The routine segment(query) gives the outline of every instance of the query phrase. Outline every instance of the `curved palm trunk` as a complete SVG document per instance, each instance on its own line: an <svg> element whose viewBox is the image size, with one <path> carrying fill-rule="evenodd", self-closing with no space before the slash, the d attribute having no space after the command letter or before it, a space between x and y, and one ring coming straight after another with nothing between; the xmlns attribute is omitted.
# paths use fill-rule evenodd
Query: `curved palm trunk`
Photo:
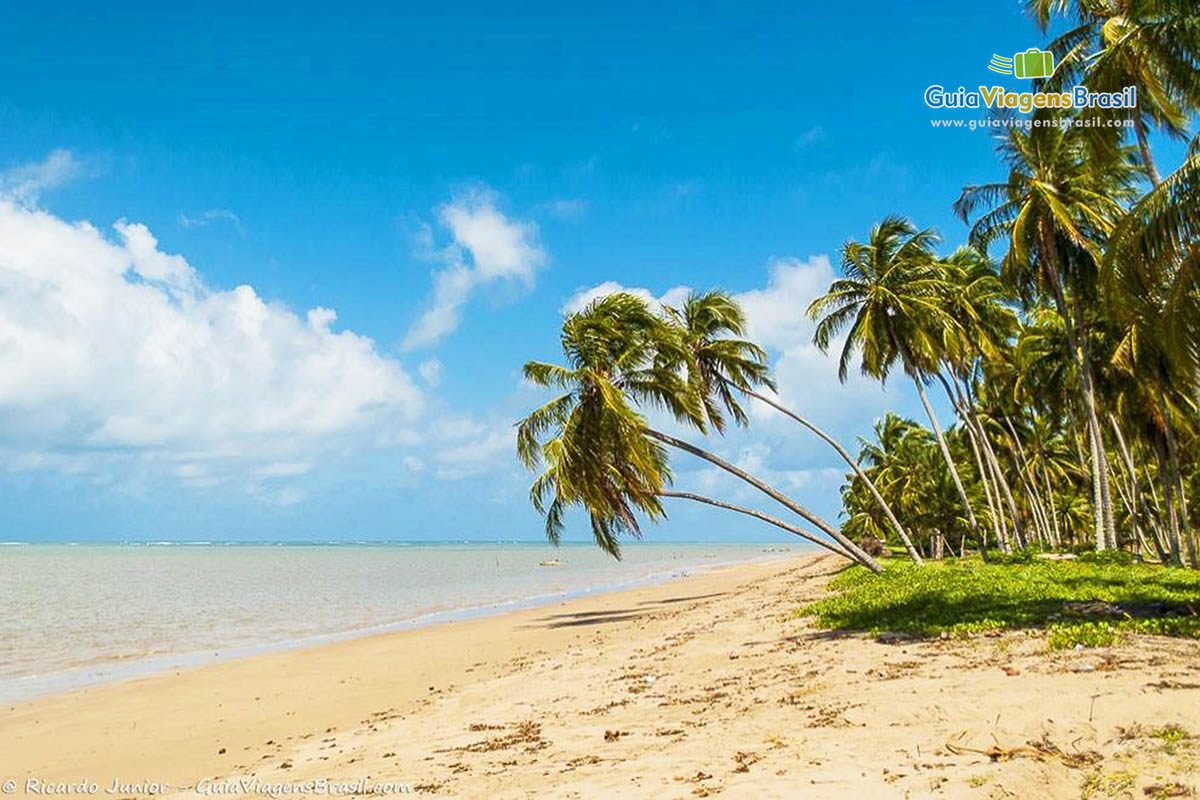
<svg viewBox="0 0 1200 800"><path fill-rule="evenodd" d="M1045 458L1045 453L1039 451L1039 455L1043 481L1045 487L1054 537L1055 548L1062 548L1063 544L1063 538L1061 526L1054 496L1052 484Z"/></svg>
<svg viewBox="0 0 1200 800"><path fill-rule="evenodd" d="M1163 485L1164 500L1167 511L1169 530L1169 547L1171 563L1182 566L1182 549L1180 529L1174 493L1174 482L1170 479L1167 465L1168 459L1165 453L1165 446L1160 443L1156 450L1156 454L1158 465L1158 476Z"/></svg>
<svg viewBox="0 0 1200 800"><path fill-rule="evenodd" d="M939 421L929 401L922 381L912 362L907 349L901 345L893 332L889 332L891 336L893 345L902 358L906 372L910 377L917 389L919 397L926 412L955 487L967 516L970 528L983 560L987 560L986 544L980 532L978 522L968 498L962 481L951 454Z"/></svg>
<svg viewBox="0 0 1200 800"><path fill-rule="evenodd" d="M649 436L661 442L703 459L753 486L825 532L860 563L875 572L882 572L882 568L876 560L852 542L838 530L810 511L759 479L722 459L718 456L677 438L650 428L645 428L644 432Z"/></svg>
<svg viewBox="0 0 1200 800"><path fill-rule="evenodd" d="M1142 494L1144 512L1150 523L1152 531L1158 542L1157 547L1160 553L1169 554L1162 557L1162 563L1169 563L1170 539L1170 534L1164 527L1166 523L1163 507L1155 487L1155 481L1147 468L1147 484L1149 500L1146 499L1146 493ZM1157 452L1155 443L1151 442L1151 452Z"/></svg>
<svg viewBox="0 0 1200 800"><path fill-rule="evenodd" d="M662 497L670 498L685 499L725 509L753 517L805 539L836 554L852 561L857 561L854 557L834 544L826 541L804 530L757 510L723 502L712 498L688 492L668 491L662 491L657 494Z"/></svg>
<svg viewBox="0 0 1200 800"><path fill-rule="evenodd" d="M763 402L807 428L833 448L864 483L902 542L913 561L918 565L923 564L923 559L904 528L873 482L858 463L840 443L810 421L771 399L752 390L742 389L743 393Z"/></svg>
<svg viewBox="0 0 1200 800"><path fill-rule="evenodd" d="M1018 508L1008 480L1004 474L1003 469L995 452L985 434L981 433L985 449L993 471L1010 512L1015 540L1019 548L1026 548L1028 544L1026 533L1020 517L1020 512Z"/></svg>
<svg viewBox="0 0 1200 800"><path fill-rule="evenodd" d="M1110 412L1108 416L1115 435L1119 453L1127 475L1128 496L1127 500L1131 521L1140 546L1144 551L1149 549L1144 535L1142 523L1142 508L1145 503L1140 491L1135 463L1120 426L1115 416ZM1167 555L1154 531L1151 531L1151 540L1161 562L1166 563Z"/></svg>
<svg viewBox="0 0 1200 800"><path fill-rule="evenodd" d="M1009 448L1013 455L1017 464L1019 476L1028 491L1031 511L1034 518L1038 537L1044 544L1051 541L1051 537L1046 509L1023 446L1009 417L1002 410L1001 417L1009 436L1010 444Z"/></svg>
<svg viewBox="0 0 1200 800"><path fill-rule="evenodd" d="M968 441L975 461L979 479L984 491L985 498L988 508L992 532L1003 553L1010 553L1011 549L1008 543L1003 517L998 511L996 503L993 499L993 491L983 461L974 426L964 418L965 428L968 435Z"/></svg>
<svg viewBox="0 0 1200 800"><path fill-rule="evenodd" d="M954 382L954 392L945 377L939 373L938 377L957 412L967 426L969 432L973 427L979 441L978 447L982 450L983 457L993 477L995 497L995 502L1001 513L1000 524L1004 526L1002 493L1007 504L1012 525L1014 538L1018 548L1026 548L1027 541L1013 493L985 430L972 398L969 384L963 379L961 390L959 377L952 373L951 378Z"/></svg>
<svg viewBox="0 0 1200 800"><path fill-rule="evenodd" d="M929 401L922 382L918 376L910 372L910 376L915 385L930 422L959 497L967 516L972 533L980 549L981 556L987 561L986 545L980 532L978 522L968 498L962 481L951 454L940 423Z"/></svg>

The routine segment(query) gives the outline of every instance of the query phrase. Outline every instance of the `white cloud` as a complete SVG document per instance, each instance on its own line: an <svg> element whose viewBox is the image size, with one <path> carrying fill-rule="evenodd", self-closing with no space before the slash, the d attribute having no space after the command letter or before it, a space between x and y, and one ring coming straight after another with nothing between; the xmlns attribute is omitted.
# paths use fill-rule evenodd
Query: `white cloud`
<svg viewBox="0 0 1200 800"><path fill-rule="evenodd" d="M482 471L495 463L497 456L503 456L510 460L515 459L515 433L510 424L499 429L488 431L482 435L463 443L444 448L436 454L436 459L442 466L438 473L439 477L460 477Z"/></svg>
<svg viewBox="0 0 1200 800"><path fill-rule="evenodd" d="M440 360L435 359L428 359L420 363L418 367L418 372L426 384L431 388L435 388L440 384L443 372L443 366Z"/></svg>
<svg viewBox="0 0 1200 800"><path fill-rule="evenodd" d="M42 191L59 187L80 175L82 171L82 163L69 150L55 149L42 161L17 166L0 173L0 195L4 195L20 204L31 204L35 202Z"/></svg>
<svg viewBox="0 0 1200 800"><path fill-rule="evenodd" d="M827 256L821 255L802 261L794 258L774 259L769 263L769 281L765 288L736 295L747 315L748 337L776 353L774 371L783 404L800 410L819 423L838 428L848 423L869 422L895 402L878 382L852 370L844 384L838 378L837 360L841 352L842 338L832 343L827 355L812 342L815 325L808 317L807 310L812 301L826 290L837 276ZM759 419L777 419L777 413L758 402L751 408Z"/></svg>
<svg viewBox="0 0 1200 800"><path fill-rule="evenodd" d="M837 358L840 353L841 340L833 343L828 354L822 353L812 341L815 324L808 319L807 310L812 300L825 291L836 276L827 256L819 255L808 259L782 258L769 260L767 286L734 295L747 315L747 337L769 349L782 402L835 431L852 429L857 433L896 402L879 383L853 370L844 384L837 377ZM563 311L567 313L580 310L595 298L619 291L629 292L655 305L679 305L690 290L686 287L674 287L660 296L643 287L626 287L612 280L578 291L564 304ZM758 422L793 425L764 404L755 402L748 407Z"/></svg>
<svg viewBox="0 0 1200 800"><path fill-rule="evenodd" d="M451 242L443 248L434 250L434 233L428 226L422 231L421 244L431 259L442 263L442 268L434 274L434 289L430 306L411 328L404 341L405 350L433 345L456 330L461 320L461 310L476 289L493 283L514 281L530 286L537 272L546 263L547 255L538 240L538 229L534 223L511 220L497 209L495 193L485 188L477 188L439 207L436 212L439 224L451 236Z"/></svg>
<svg viewBox="0 0 1200 800"><path fill-rule="evenodd" d="M480 420L470 415L444 414L432 422L429 431L432 447L432 458L437 466L435 474L439 479L455 480L484 473L495 474L515 470L515 430L510 420L500 419Z"/></svg>
<svg viewBox="0 0 1200 800"><path fill-rule="evenodd" d="M203 227L215 222L225 222L231 224L238 233L245 233L239 216L229 209L213 208L204 211L196 215L188 215L181 212L178 216L178 223L185 228Z"/></svg>
<svg viewBox="0 0 1200 800"><path fill-rule="evenodd" d="M647 289L639 287L627 287L614 281L607 281L595 286L580 289L566 301L561 309L563 313L577 313L595 300L619 292L624 292L639 297L656 309L664 305L677 306L682 304L691 290L687 287L679 286L669 289L660 296L656 296Z"/></svg>
<svg viewBox="0 0 1200 800"><path fill-rule="evenodd" d="M69 223L46 212L0 199L0 397L0 464L8 468L90 472L118 481L120 474L165 475L196 485L240 480L252 494L258 481L292 478L350 450L406 443L426 401L399 362L381 355L370 338L331 328L337 316L331 309L315 308L302 317L278 303L265 301L247 284L225 292L209 288L183 257L162 252L146 226L119 220L114 238L85 222ZM258 493L266 503L291 504L302 497L295 489L275 487Z"/></svg>
<svg viewBox="0 0 1200 800"><path fill-rule="evenodd" d="M301 475L308 473L312 468L312 464L308 462L273 462L262 467L256 470L255 474L260 477L265 478L274 478L289 477Z"/></svg>

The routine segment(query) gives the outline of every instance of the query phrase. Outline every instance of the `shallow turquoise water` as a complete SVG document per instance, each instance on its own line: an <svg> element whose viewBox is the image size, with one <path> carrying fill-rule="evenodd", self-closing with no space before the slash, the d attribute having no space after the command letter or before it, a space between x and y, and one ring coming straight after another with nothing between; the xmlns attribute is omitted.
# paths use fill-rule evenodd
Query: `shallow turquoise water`
<svg viewBox="0 0 1200 800"><path fill-rule="evenodd" d="M0 545L0 701L7 701L169 667L425 623L554 600L566 596L643 583L714 566L779 556L771 544L630 543L618 563L589 544L566 544L558 549L539 543L235 544L202 543L176 544ZM560 566L540 566L547 558L560 560Z"/></svg>

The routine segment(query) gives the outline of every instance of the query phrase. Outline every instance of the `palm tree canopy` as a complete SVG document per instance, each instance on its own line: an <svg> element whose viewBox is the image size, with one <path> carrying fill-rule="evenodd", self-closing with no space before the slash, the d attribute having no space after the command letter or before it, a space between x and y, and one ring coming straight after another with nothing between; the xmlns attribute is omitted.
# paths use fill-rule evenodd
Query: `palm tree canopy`
<svg viewBox="0 0 1200 800"><path fill-rule="evenodd" d="M746 324L744 312L729 293L714 291L690 294L681 308L665 307L667 318L678 330L686 356L686 369L689 385L703 405L705 420L719 433L726 429L726 413L739 425L746 425L747 417L738 400L736 390L751 390L760 386L775 388L769 373L766 352L753 342L740 338L745 332Z"/></svg>
<svg viewBox="0 0 1200 800"><path fill-rule="evenodd" d="M1034 114L1034 125L1027 130L1020 126L1007 127L996 148L1009 170L1007 182L966 186L953 206L961 219L972 224L970 238L973 245L984 252L998 239L1006 240L1009 247L1002 263L1002 274L1008 284L1028 303L1041 291L1051 292L1055 284L1094 287L1101 246L1112 231L1134 192L1136 177L1127 158L1113 163L1096 161L1082 128L1067 124L1071 119L1052 109L1043 109Z"/></svg>
<svg viewBox="0 0 1200 800"><path fill-rule="evenodd" d="M839 376L844 382L856 352L862 351L861 372L883 381L899 359L918 372L933 372L947 329L957 326L942 302L946 291L944 270L932 250L939 238L932 229L918 229L910 220L890 215L874 227L865 243L850 241L842 247L842 267L845 277L834 281L826 293L812 302L807 313L818 322L813 341L825 352L837 336L847 330L839 361Z"/></svg>
<svg viewBox="0 0 1200 800"><path fill-rule="evenodd" d="M533 384L564 392L517 422L517 445L520 458L530 470L543 469L530 489L532 503L545 517L548 539L558 543L566 510L577 505L587 510L596 543L610 555L619 556L621 534L640 536L638 511L653 520L665 516L658 494L672 481L664 447L644 435L646 421L632 403L661 407L703 429L705 424L701 407L677 369L662 369L662 361L680 363L687 359L676 334L637 297L622 292L597 299L580 312L569 315L564 321L561 342L567 366L531 361L524 366L524 377Z"/></svg>

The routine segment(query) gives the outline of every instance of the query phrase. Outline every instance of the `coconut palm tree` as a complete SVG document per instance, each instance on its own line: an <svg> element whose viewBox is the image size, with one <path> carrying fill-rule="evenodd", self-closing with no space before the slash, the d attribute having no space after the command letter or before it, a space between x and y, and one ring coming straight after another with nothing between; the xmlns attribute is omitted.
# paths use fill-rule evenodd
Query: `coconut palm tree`
<svg viewBox="0 0 1200 800"><path fill-rule="evenodd" d="M953 485L937 444L931 433L913 422L890 413L875 423L874 440L863 440L859 460L866 466L865 470L910 523L910 527L928 543L928 555L937 558L944 553L946 542L960 542L967 529ZM856 475L843 489L847 531L855 535L882 536L884 532L876 516L876 509L862 490L864 483Z"/></svg>
<svg viewBox="0 0 1200 800"><path fill-rule="evenodd" d="M945 304L948 290L942 268L933 251L938 236L931 229L919 230L911 221L892 215L875 226L865 243L850 241L842 247L842 266L845 277L833 282L827 293L813 301L808 310L809 316L818 322L813 340L824 353L843 330L847 332L839 360L839 377L844 381L856 352L861 352L861 372L883 381L898 362L916 386L972 531L983 553L985 549L976 517L941 426L925 392L925 379L935 372L948 329L958 325Z"/></svg>
<svg viewBox="0 0 1200 800"><path fill-rule="evenodd" d="M1053 77L1043 83L1051 92L1082 83L1092 91L1119 92L1130 86L1137 87L1137 107L1129 109L1088 109L1086 115L1110 120L1124 118L1131 121L1142 163L1153 185L1161 181L1149 144L1148 131L1151 124L1172 138L1183 139L1189 115L1200 108L1200 7L1192 0L1077 0L1073 4L1060 0L1027 0L1027 9L1045 31L1053 14L1071 12L1078 25L1057 38L1049 47L1056 54L1058 66ZM1120 128L1099 125L1087 131L1109 138L1121 132Z"/></svg>
<svg viewBox="0 0 1200 800"><path fill-rule="evenodd" d="M1102 246L1124 212L1123 203L1132 196L1133 174L1128 158L1105 162L1095 160L1081 127L1060 124L1070 120L1047 108L1034 114L1034 125L1027 130L1018 126L1008 127L997 149L1010 170L1007 182L966 186L954 207L964 221L972 222L971 241L983 252L997 239L1005 239L1009 247L1002 264L1002 275L1029 306L1037 297L1048 294L1064 322L1067 347L1079 373L1095 497L1094 524L1097 549L1115 546L1115 533L1102 430L1099 423L1089 337L1083 297L1097 292Z"/></svg>
<svg viewBox="0 0 1200 800"><path fill-rule="evenodd" d="M1136 202L1111 233L1103 263L1108 280L1109 305L1119 310L1128 309L1135 315L1142 315L1147 302L1157 307L1152 315L1159 320L1166 356L1174 361L1181 371L1193 374L1200 370L1200 136L1192 142L1184 163L1171 175Z"/></svg>
<svg viewBox="0 0 1200 800"><path fill-rule="evenodd" d="M980 479L1002 547L1008 550L1007 537L1000 495L1007 501L1018 545L1023 547L1024 535L1014 496L978 413L973 395L978 373L986 363L1000 362L1018 326L1016 316L1009 305L1009 298L986 255L971 246L958 248L943 264L947 310L959 324L942 328L946 337L941 349L941 359L947 368L948 380L940 372L937 376L965 427ZM996 484L993 493L990 483Z"/></svg>
<svg viewBox="0 0 1200 800"><path fill-rule="evenodd" d="M891 508L856 461L836 439L808 420L757 389L764 386L773 392L777 389L768 374L765 350L751 342L738 338L744 334L746 324L744 312L727 292L712 291L700 294L691 293L680 310L667 305L665 310L669 320L678 327L688 353L689 383L700 396L709 424L718 431L723 431L725 412L743 426L748 419L737 400L738 393L756 399L804 426L833 448L864 482L869 493L880 506L891 526L915 563L922 563L921 555Z"/></svg>
<svg viewBox="0 0 1200 800"><path fill-rule="evenodd" d="M808 538L877 572L881 569L877 562L831 526L765 482L701 448L650 427L640 409L664 410L676 420L705 432L707 425L706 409L681 367L691 360L677 329L653 313L642 299L621 292L598 299L564 320L561 341L567 367L538 361L526 363L523 375L532 383L562 392L517 423L518 455L530 470L542 470L531 487L531 503L545 517L548 539L558 542L568 508L579 505L588 513L595 542L610 555L619 556L621 535L640 536L639 513L654 521L665 517L661 497L692 499L747 514ZM833 544L759 512L669 489L672 480L665 444L702 458L752 485L818 527L834 540Z"/></svg>
<svg viewBox="0 0 1200 800"><path fill-rule="evenodd" d="M587 509L595 542L608 553L618 557L621 534L640 535L638 511L653 521L666 516L659 496L672 479L664 447L644 435L645 419L632 404L638 401L674 407L699 419L701 412L680 378L672 372L651 368L658 352L653 331L661 324L640 301L625 295L613 295L594 302L585 312L568 316L564 322L561 340L568 366L529 361L523 369L527 381L564 392L535 410L518 423L518 455L530 470L545 467L531 487L531 502L545 517L547 538L558 544L566 509L577 504Z"/></svg>

